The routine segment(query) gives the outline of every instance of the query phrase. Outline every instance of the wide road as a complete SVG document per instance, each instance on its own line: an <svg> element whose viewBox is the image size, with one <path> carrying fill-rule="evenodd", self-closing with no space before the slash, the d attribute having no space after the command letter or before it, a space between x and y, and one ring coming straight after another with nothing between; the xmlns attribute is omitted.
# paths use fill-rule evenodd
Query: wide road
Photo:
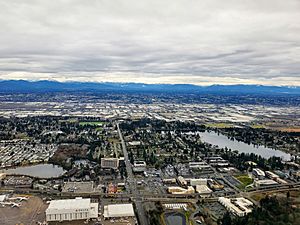
<svg viewBox="0 0 300 225"><path fill-rule="evenodd" d="M119 123L117 123L117 128L124 156L125 165L126 165L127 176L127 180L129 191L129 192L133 194L133 198L132 198L135 204L138 217L140 224L141 225L148 225L148 222L147 217L144 210L142 202L142 198L139 195L137 188L137 183L132 170L132 166L129 159L128 154L123 136L119 126Z"/></svg>

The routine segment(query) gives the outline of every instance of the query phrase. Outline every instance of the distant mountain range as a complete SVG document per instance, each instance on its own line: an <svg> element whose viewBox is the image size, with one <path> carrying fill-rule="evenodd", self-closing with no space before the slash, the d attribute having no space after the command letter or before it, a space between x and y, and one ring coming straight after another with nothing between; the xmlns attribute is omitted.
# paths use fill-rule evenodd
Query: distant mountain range
<svg viewBox="0 0 300 225"><path fill-rule="evenodd" d="M274 86L250 85L222 85L200 86L188 84L155 84L133 83L113 83L107 82L103 83L91 82L68 82L46 81L5 80L0 80L0 93L29 93L66 92L87 92L102 93L107 92L152 93L175 93L198 94L249 94L285 95L300 95L300 87Z"/></svg>

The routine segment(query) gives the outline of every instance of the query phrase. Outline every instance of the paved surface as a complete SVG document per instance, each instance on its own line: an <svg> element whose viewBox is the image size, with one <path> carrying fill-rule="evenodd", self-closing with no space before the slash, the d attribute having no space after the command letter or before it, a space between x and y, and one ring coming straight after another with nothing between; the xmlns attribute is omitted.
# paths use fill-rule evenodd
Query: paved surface
<svg viewBox="0 0 300 225"><path fill-rule="evenodd" d="M138 217L139 221L141 225L148 225L148 222L146 214L142 203L143 199L138 192L137 187L137 183L134 176L132 171L132 167L128 156L128 152L127 151L125 142L118 123L117 122L117 127L119 136L121 141L122 151L123 149L124 159L125 163L127 172L127 180L130 193L133 194L133 198L132 198L136 206Z"/></svg>

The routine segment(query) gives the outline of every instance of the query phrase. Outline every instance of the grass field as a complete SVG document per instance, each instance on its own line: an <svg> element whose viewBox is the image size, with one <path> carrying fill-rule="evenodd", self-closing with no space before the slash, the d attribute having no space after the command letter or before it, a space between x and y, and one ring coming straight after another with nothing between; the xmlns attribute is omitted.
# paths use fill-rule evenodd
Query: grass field
<svg viewBox="0 0 300 225"><path fill-rule="evenodd" d="M238 187L241 189L245 189L245 187L253 183L253 179L248 176L249 175L243 174L245 175L239 175L234 177L241 182L241 185Z"/></svg>
<svg viewBox="0 0 300 225"><path fill-rule="evenodd" d="M255 124L250 126L254 129L260 129L267 128L263 125L259 124Z"/></svg>
<svg viewBox="0 0 300 225"><path fill-rule="evenodd" d="M208 126L206 127L219 128L230 128L235 126L233 124L225 123L209 123L204 125Z"/></svg>
<svg viewBox="0 0 300 225"><path fill-rule="evenodd" d="M84 122L79 122L79 125L82 126L88 125L89 126L103 126L104 122L94 121L86 121Z"/></svg>

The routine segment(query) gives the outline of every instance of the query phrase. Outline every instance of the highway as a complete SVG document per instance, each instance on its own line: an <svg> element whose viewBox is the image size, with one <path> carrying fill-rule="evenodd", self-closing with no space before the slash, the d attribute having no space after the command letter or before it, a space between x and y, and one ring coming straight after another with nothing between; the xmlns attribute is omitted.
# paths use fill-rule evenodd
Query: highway
<svg viewBox="0 0 300 225"><path fill-rule="evenodd" d="M148 225L148 222L146 214L142 203L143 199L139 194L137 190L137 183L135 178L133 174L132 168L128 155L125 142L121 131L119 125L119 123L117 123L117 128L124 156L124 159L126 167L127 175L127 179L129 190L130 193L134 195L133 196L132 200L133 200L135 204L139 222L142 225Z"/></svg>

